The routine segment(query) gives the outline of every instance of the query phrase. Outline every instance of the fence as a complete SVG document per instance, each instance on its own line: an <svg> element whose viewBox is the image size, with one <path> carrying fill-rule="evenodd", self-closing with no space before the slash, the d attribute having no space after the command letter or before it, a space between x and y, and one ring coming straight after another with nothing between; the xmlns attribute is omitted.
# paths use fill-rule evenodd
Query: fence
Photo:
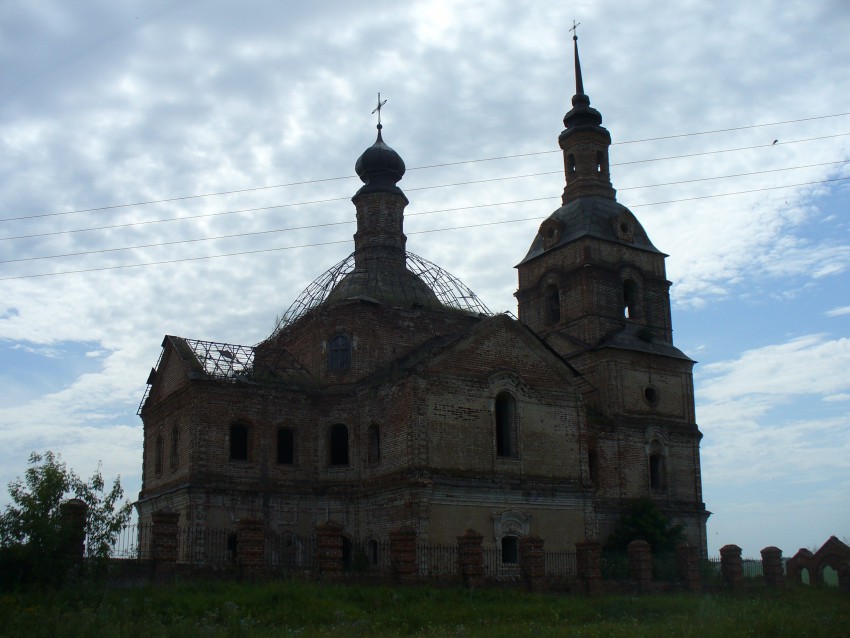
<svg viewBox="0 0 850 638"><path fill-rule="evenodd" d="M601 552L597 542L576 543L577 551L545 551L542 539L527 536L517 542L485 547L482 534L468 529L456 544L432 544L418 539L410 528L391 533L389 542L351 539L338 524L320 526L314 535L304 537L291 533L276 533L265 529L261 521L239 521L234 531L187 526L179 527L177 515L165 513L150 524L128 525L117 536L111 548L112 559L135 559L151 566L156 574L173 574L177 568L196 573L212 570L235 570L236 574L264 572L302 573L337 578L348 572L394 577L404 582L433 579L463 582L470 586L483 582L523 582L533 589L543 587L564 587L592 593L605 589L628 587L643 591L667 590L671 587L696 591L705 588L735 589L751 586L781 586L787 583L835 584L850 591L850 548L833 536L816 554L802 549L792 558L784 560L778 547L764 548L761 559L742 559L740 548L731 544L722 548L720 558L700 559L696 548L682 543L674 553L654 555L648 543L634 540L626 553Z"/></svg>

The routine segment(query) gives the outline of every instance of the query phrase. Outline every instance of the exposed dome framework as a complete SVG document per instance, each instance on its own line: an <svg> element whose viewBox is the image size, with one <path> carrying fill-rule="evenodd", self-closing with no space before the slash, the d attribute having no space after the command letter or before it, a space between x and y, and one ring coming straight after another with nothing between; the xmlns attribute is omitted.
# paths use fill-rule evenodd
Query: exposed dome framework
<svg viewBox="0 0 850 638"><path fill-rule="evenodd" d="M410 252L406 252L407 269L419 277L434 293L439 301L444 307L474 314L492 315L492 313L472 290L455 277L435 264ZM308 312L326 301L337 285L343 278L355 269L355 256L353 252L347 258L333 266L311 283L294 301L279 320L272 335L272 337L293 324Z"/></svg>

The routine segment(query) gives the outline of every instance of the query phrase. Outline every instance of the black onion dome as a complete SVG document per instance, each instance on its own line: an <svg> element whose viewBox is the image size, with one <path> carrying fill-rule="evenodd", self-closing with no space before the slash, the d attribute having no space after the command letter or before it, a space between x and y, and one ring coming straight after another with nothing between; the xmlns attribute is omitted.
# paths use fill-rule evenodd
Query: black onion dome
<svg viewBox="0 0 850 638"><path fill-rule="evenodd" d="M382 138L381 131L382 127L379 123L377 139L374 144L363 152L356 162L355 171L365 185L358 190L355 196L367 193L387 192L404 195L400 188L395 184L402 179L406 169L404 162L398 153L386 144Z"/></svg>

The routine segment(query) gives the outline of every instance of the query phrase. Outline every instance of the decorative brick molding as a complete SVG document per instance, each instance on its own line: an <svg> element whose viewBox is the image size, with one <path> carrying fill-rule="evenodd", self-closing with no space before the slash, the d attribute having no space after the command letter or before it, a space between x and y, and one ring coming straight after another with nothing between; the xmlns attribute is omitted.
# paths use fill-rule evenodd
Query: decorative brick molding
<svg viewBox="0 0 850 638"><path fill-rule="evenodd" d="M320 574L330 577L338 577L343 569L343 526L333 520L316 526L317 547L316 564Z"/></svg>
<svg viewBox="0 0 850 638"><path fill-rule="evenodd" d="M639 591L643 592L647 592L651 590L653 581L652 566L652 554L651 545L647 542L643 540L635 540L630 542L627 548L628 554L630 579L636 584Z"/></svg>
<svg viewBox="0 0 850 638"><path fill-rule="evenodd" d="M393 531L389 532L390 554L390 560L394 574L401 582L408 582L414 580L417 573L416 566L416 531L411 527L405 526Z"/></svg>
<svg viewBox="0 0 850 638"><path fill-rule="evenodd" d="M85 553L86 521L88 507L85 502L79 499L70 499L60 505L60 513L62 529L66 535L63 539L64 543L63 552L71 564L77 565L81 564Z"/></svg>
<svg viewBox="0 0 850 638"><path fill-rule="evenodd" d="M700 557L698 548L687 543L679 543L675 549L676 562L679 579L686 591L697 592L702 590L702 585L700 571Z"/></svg>
<svg viewBox="0 0 850 638"><path fill-rule="evenodd" d="M458 560L459 570L465 585L469 588L477 586L482 582L484 575L483 535L472 529L467 529L462 535L457 537L458 547Z"/></svg>
<svg viewBox="0 0 850 638"><path fill-rule="evenodd" d="M814 554L810 551L802 548L786 563L786 577L789 582L796 584L802 584L802 570L806 569L809 576L809 583L813 585L823 585L823 569L828 566L837 571L839 588L844 591L850 592L850 547L834 536L831 536Z"/></svg>
<svg viewBox="0 0 850 638"><path fill-rule="evenodd" d="M256 574L265 568L265 528L262 520L256 519L242 519L236 523L236 545L237 559L239 564L247 574Z"/></svg>
<svg viewBox="0 0 850 638"><path fill-rule="evenodd" d="M763 578L766 585L770 587L784 587L785 579L782 560L782 550L774 546L770 546L761 550Z"/></svg>
<svg viewBox="0 0 850 638"><path fill-rule="evenodd" d="M576 555L577 577L584 593L591 595L598 593L601 589L601 548L599 543L594 541L583 541L576 544Z"/></svg>
<svg viewBox="0 0 850 638"><path fill-rule="evenodd" d="M734 591L741 588L743 584L742 557L742 549L736 545L726 545L720 549L721 561L721 574L724 587Z"/></svg>
<svg viewBox="0 0 850 638"><path fill-rule="evenodd" d="M533 535L528 535L521 538L519 542L521 573L530 591L540 591L544 589L546 576L545 571L545 564L544 541L540 537Z"/></svg>

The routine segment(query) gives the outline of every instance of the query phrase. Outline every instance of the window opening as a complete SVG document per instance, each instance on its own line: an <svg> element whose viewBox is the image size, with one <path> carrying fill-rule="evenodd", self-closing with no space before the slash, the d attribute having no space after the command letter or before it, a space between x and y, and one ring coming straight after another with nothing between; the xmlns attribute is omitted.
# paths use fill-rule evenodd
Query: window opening
<svg viewBox="0 0 850 638"><path fill-rule="evenodd" d="M346 334L338 334L331 338L329 342L328 365L329 370L349 370L351 367L351 340Z"/></svg>
<svg viewBox="0 0 850 638"><path fill-rule="evenodd" d="M514 565L519 563L519 547L518 538L514 536L504 536L501 541L502 559L502 564L510 564Z"/></svg>
<svg viewBox="0 0 850 638"><path fill-rule="evenodd" d="M162 435L158 435L156 439L155 446L155 474L161 474L162 470L163 460L163 452L164 444Z"/></svg>
<svg viewBox="0 0 850 638"><path fill-rule="evenodd" d="M342 540L342 549L343 569L346 571L350 571L353 564L353 544L350 538L344 536Z"/></svg>
<svg viewBox="0 0 850 638"><path fill-rule="evenodd" d="M294 431L290 428L279 428L277 432L277 464L289 465L294 463Z"/></svg>
<svg viewBox="0 0 850 638"><path fill-rule="evenodd" d="M377 540L373 539L369 539L366 544L366 553L368 562L370 566L377 567L379 563L379 546Z"/></svg>
<svg viewBox="0 0 850 638"><path fill-rule="evenodd" d="M330 434L330 465L335 466L345 466L349 464L349 452L348 429L345 425L337 424L331 427Z"/></svg>
<svg viewBox="0 0 850 638"><path fill-rule="evenodd" d="M664 456L660 453L655 452L651 454L649 459L650 471L650 487L654 490L663 490L665 487L665 479L664 481L665 467Z"/></svg>
<svg viewBox="0 0 850 638"><path fill-rule="evenodd" d="M625 317L631 319L638 319L638 310L639 292L637 284L633 280L629 279L623 282L623 291L624 313Z"/></svg>
<svg viewBox="0 0 850 638"><path fill-rule="evenodd" d="M497 395L495 403L496 435L496 439L497 455L501 457L512 457L516 456L516 400L509 392L502 392Z"/></svg>
<svg viewBox="0 0 850 638"><path fill-rule="evenodd" d="M650 405L655 406L658 402L659 399L657 389L651 386L647 386L644 390L644 398Z"/></svg>
<svg viewBox="0 0 850 638"><path fill-rule="evenodd" d="M594 449L590 449L588 452L588 466L590 479L594 486L598 486L599 473L598 460L598 452Z"/></svg>
<svg viewBox="0 0 850 638"><path fill-rule="evenodd" d="M368 433L368 445L369 445L367 458L369 463L373 464L380 462L380 433L379 426L373 423L369 426Z"/></svg>
<svg viewBox="0 0 850 638"><path fill-rule="evenodd" d="M575 158L573 154L569 154L567 160L567 169L569 174L573 174L576 173L576 165Z"/></svg>
<svg viewBox="0 0 850 638"><path fill-rule="evenodd" d="M178 454L178 450L179 432L177 426L174 426L171 431L170 465L171 469L174 470L178 468L179 459Z"/></svg>
<svg viewBox="0 0 850 638"><path fill-rule="evenodd" d="M242 424L233 424L230 428L230 460L248 461L248 427Z"/></svg>
<svg viewBox="0 0 850 638"><path fill-rule="evenodd" d="M597 151L596 162L596 172L601 174L605 173L605 164L604 153L601 151Z"/></svg>
<svg viewBox="0 0 850 638"><path fill-rule="evenodd" d="M560 293L557 285L553 284L550 284L546 286L544 293L544 301L546 320L546 324L553 324L560 321Z"/></svg>

